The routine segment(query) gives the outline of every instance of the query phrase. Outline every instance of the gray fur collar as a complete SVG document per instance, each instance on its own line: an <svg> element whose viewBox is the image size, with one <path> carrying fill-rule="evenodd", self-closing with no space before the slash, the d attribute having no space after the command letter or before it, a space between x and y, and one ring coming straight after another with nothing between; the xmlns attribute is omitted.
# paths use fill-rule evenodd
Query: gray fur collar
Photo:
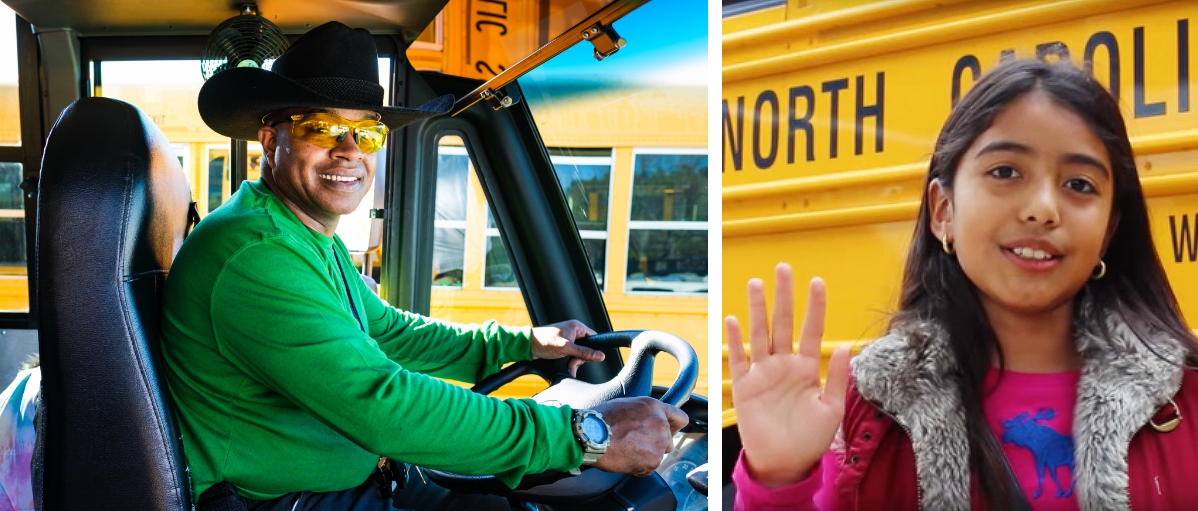
<svg viewBox="0 0 1198 511"><path fill-rule="evenodd" d="M1075 326L1074 345L1084 359L1074 417L1075 468L1073 485L1082 511L1109 511L1129 508L1127 453L1133 435L1152 417L1153 413L1180 389L1182 367L1163 360L1147 348L1123 319L1109 316L1105 319L1110 336L1079 326L1098 323L1083 313ZM944 332L934 324L924 324L888 335L868 345L853 360L852 371L859 394L890 415L908 432L914 449L922 509L935 511L969 509L970 485L965 420L950 375L956 364ZM1185 348L1177 341L1159 333L1151 336L1154 351L1172 361L1182 361ZM914 337L927 339L924 357L919 357L909 341Z"/></svg>

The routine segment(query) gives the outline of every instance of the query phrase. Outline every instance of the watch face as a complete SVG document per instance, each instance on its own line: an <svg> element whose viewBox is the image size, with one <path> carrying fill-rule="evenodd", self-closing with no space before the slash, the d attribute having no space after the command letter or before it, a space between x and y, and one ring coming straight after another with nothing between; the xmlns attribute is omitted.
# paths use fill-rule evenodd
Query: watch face
<svg viewBox="0 0 1198 511"><path fill-rule="evenodd" d="M586 416L581 420L582 431L586 438L590 441L596 444L602 444L607 442L608 433L602 420L593 416Z"/></svg>

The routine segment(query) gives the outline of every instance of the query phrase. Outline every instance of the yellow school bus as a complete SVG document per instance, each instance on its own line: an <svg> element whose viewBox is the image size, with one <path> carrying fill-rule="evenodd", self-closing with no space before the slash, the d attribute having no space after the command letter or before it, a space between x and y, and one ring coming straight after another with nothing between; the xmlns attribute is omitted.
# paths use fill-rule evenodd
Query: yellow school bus
<svg viewBox="0 0 1198 511"><path fill-rule="evenodd" d="M795 268L799 311L805 307L805 280L816 275L827 281L828 297L824 354L845 343L856 346L881 334L899 295L901 274L935 137L954 103L980 75L1008 56L1068 59L1086 68L1114 93L1123 108L1150 212L1154 239L1186 318L1198 321L1198 189L1198 87L1190 87L1198 67L1190 26L1198 11L1192 1L838 1L743 3L725 9L723 43L723 313L746 317L745 282L754 276L765 279L769 294L775 263L786 260ZM736 425L729 380L724 380L724 427Z"/></svg>

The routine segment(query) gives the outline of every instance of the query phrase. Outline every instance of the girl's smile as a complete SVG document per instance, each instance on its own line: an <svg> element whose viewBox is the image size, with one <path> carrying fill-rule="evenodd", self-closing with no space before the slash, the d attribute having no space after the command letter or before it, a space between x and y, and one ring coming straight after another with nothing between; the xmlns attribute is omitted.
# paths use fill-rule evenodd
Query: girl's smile
<svg viewBox="0 0 1198 511"><path fill-rule="evenodd" d="M1023 239L1001 246L1003 253L1019 267L1029 271L1039 272L1054 269L1063 257L1060 251L1051 242L1035 239Z"/></svg>

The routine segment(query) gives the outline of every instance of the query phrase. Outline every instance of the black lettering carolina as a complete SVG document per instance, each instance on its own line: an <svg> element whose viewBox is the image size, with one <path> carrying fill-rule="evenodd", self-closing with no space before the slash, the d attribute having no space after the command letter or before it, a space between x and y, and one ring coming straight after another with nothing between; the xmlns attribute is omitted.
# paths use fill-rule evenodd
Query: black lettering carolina
<svg viewBox="0 0 1198 511"><path fill-rule="evenodd" d="M951 104L955 107L959 100L961 95L961 80L963 72L967 69L971 71L971 84L976 81L981 72L980 63L975 55L970 54L960 57L954 65L952 76L951 91Z"/></svg>
<svg viewBox="0 0 1198 511"><path fill-rule="evenodd" d="M1183 256L1188 254L1188 261L1191 262L1198 260L1198 238L1191 234L1188 218L1185 214L1181 216L1180 232L1176 225L1175 216L1170 215L1169 218L1172 245L1175 262L1179 263L1183 262ZM1198 216L1196 216L1195 228L1198 228Z"/></svg>
<svg viewBox="0 0 1198 511"><path fill-rule="evenodd" d="M1145 77L1144 32L1144 26L1133 28L1133 62L1134 116L1138 118L1164 115L1166 110L1165 102L1146 103L1144 81Z"/></svg>
<svg viewBox="0 0 1198 511"><path fill-rule="evenodd" d="M1118 100L1120 96L1120 63L1117 39L1110 31L1103 31L1093 34L1087 41L1083 54L1084 65L1087 72L1093 75L1093 59L1095 51L1099 46L1106 47L1109 59L1109 69L1108 88L1113 97Z"/></svg>

